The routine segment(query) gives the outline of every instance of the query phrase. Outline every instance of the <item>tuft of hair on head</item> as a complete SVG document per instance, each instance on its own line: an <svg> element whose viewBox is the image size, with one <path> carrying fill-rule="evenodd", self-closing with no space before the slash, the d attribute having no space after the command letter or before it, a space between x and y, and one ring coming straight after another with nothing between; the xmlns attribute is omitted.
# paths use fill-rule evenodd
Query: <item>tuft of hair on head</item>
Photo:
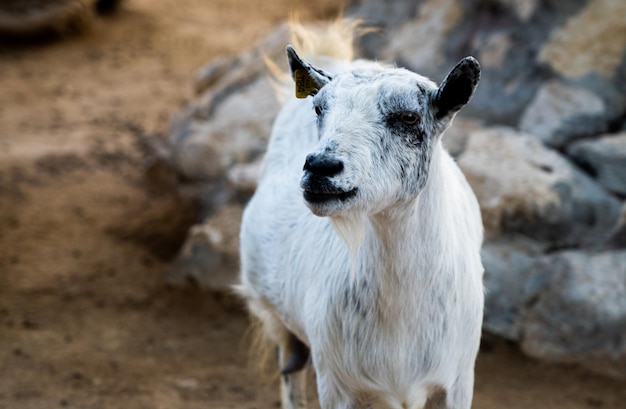
<svg viewBox="0 0 626 409"><path fill-rule="evenodd" d="M317 56L324 56L346 61L352 61L355 57L355 50L354 43L356 39L370 32L376 31L376 28L372 28L364 27L364 22L359 19L344 18L341 13L335 20L314 24L309 24L305 25L301 23L297 16L292 16L289 23L290 31L290 39L291 43L300 54L314 63Z"/></svg>
<svg viewBox="0 0 626 409"><path fill-rule="evenodd" d="M377 27L365 27L363 20L346 18L341 13L335 20L308 24L302 23L297 15L292 14L289 20L290 42L300 55L321 68L325 66L328 58L344 61L352 61L355 57L355 50L354 43L356 39L368 33L378 31ZM283 71L276 62L264 55L264 61L270 73L270 79L277 95L278 99L282 102L286 101L293 93L292 79L288 71Z"/></svg>
<svg viewBox="0 0 626 409"><path fill-rule="evenodd" d="M366 232L366 217L364 213L356 212L345 216L336 217L331 217L331 222L336 232L344 242L346 244L349 255L350 265L350 277L352 282L356 278L357 260Z"/></svg>

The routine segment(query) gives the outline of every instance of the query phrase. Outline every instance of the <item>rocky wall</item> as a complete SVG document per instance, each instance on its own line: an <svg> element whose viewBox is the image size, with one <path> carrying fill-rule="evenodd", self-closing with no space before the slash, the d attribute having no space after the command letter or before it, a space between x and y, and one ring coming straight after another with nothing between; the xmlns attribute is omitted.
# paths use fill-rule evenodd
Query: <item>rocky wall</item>
<svg viewBox="0 0 626 409"><path fill-rule="evenodd" d="M475 55L484 67L477 94L444 137L444 144L452 151L479 199L486 232L483 254L487 297L484 330L518 343L527 355L550 361L576 363L611 376L626 377L626 18L626 3L621 0L558 1L538 0L490 0L398 1L367 0L353 2L345 14L363 19L367 25L382 27L381 31L364 36L359 43L363 56L391 61L439 81L462 56ZM197 72L195 83L198 96L173 122L167 159L178 171L188 188L196 189L205 209L206 221L191 230L188 241L168 277L174 283L193 281L205 287L224 290L236 280L238 216L254 188L259 165L279 104L275 99L264 68L263 55L282 62L289 31L283 25L256 46L236 56L211 61Z"/></svg>

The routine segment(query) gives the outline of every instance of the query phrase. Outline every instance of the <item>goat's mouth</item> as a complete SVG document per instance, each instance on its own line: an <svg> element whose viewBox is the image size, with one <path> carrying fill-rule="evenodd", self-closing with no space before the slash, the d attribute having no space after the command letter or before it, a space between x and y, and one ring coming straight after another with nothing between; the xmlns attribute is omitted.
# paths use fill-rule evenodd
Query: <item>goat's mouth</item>
<svg viewBox="0 0 626 409"><path fill-rule="evenodd" d="M303 196L306 201L313 204L317 204L329 202L334 201L339 201L343 202L353 197L357 194L358 189L355 188L347 191L339 189L334 189L330 190L326 189L322 190L308 189L303 189Z"/></svg>

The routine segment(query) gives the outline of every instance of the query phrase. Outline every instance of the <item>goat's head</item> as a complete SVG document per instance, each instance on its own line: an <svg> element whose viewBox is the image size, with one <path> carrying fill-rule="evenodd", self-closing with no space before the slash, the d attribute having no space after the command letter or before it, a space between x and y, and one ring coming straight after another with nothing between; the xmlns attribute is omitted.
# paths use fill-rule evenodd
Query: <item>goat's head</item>
<svg viewBox="0 0 626 409"><path fill-rule="evenodd" d="M439 88L427 78L404 69L390 68L371 63L355 64L355 69L334 76L300 58L293 48L288 45L287 52L291 69L296 85L296 96L300 98L313 97L312 105L317 117L317 126L320 140L318 149L308 155L304 164L304 172L300 183L307 206L318 216L341 216L352 210L370 214L379 212L398 202L415 198L426 183L433 153L443 131L450 123L454 116L470 99L480 78L480 66L474 58L466 57L454 67Z"/></svg>

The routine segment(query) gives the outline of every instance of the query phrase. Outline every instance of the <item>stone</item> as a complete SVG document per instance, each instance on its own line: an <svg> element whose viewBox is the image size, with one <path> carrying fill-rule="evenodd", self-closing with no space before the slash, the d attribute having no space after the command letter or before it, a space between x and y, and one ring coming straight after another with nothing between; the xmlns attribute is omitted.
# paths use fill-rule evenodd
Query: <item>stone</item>
<svg viewBox="0 0 626 409"><path fill-rule="evenodd" d="M269 78L265 58L286 65L284 46L288 43L289 33L287 25L283 24L263 39L255 46L237 56L229 58L219 58L199 69L195 74L194 87L198 97L174 118L170 129L171 159L181 175L190 180L214 180L219 178L234 164L247 162L254 159L264 152L274 118L277 114L280 106Z"/></svg>
<svg viewBox="0 0 626 409"><path fill-rule="evenodd" d="M590 178L558 153L546 147L530 135L517 132L509 128L486 128L471 133L465 150L458 162L477 196L480 205L487 236L494 237L506 232L523 234L556 247L567 246L595 246L607 237L609 231L614 226L619 214L620 202L601 188Z"/></svg>
<svg viewBox="0 0 626 409"><path fill-rule="evenodd" d="M600 137L588 140L577 142L568 147L567 152L577 163L590 172L595 179L606 189L621 195L626 195L626 132L613 135L604 135Z"/></svg>
<svg viewBox="0 0 626 409"><path fill-rule="evenodd" d="M594 73L607 77L613 76L616 70L626 55L626 18L626 2L619 0L591 0L586 7L564 24L553 31L538 55L539 61L547 63L557 72L568 78L577 78Z"/></svg>
<svg viewBox="0 0 626 409"><path fill-rule="evenodd" d="M485 295L485 309L483 325L483 329L488 332L512 341L519 341L522 331L522 318L526 301L526 296L522 290L529 278L530 272L529 268L544 251L544 246L537 242L520 235L509 235L486 241L481 251L481 255L485 271L484 275Z"/></svg>
<svg viewBox="0 0 626 409"><path fill-rule="evenodd" d="M509 340L519 342L524 352L533 357L548 361L579 364L591 370L614 377L626 378L626 290L626 251L605 251L599 252L572 250L544 255L546 248L537 242L521 236L506 235L485 242L481 253L485 270L485 284L486 290L484 330Z"/></svg>
<svg viewBox="0 0 626 409"><path fill-rule="evenodd" d="M568 86L559 81L549 81L541 87L523 114L519 124L520 129L538 138L548 145L557 147L562 146L574 139L591 134L605 131L609 120L606 116L606 107L602 99L590 91L580 87Z"/></svg>
<svg viewBox="0 0 626 409"><path fill-rule="evenodd" d="M443 54L448 33L462 17L462 9L457 0L429 0L422 2L416 19L406 21L396 30L394 35L390 37L388 51L394 60L398 60L420 73L432 74L437 72L437 68L445 62Z"/></svg>
<svg viewBox="0 0 626 409"><path fill-rule="evenodd" d="M171 158L180 173L190 180L213 180L222 176L230 166L236 163L244 163L254 159L264 152L271 130L272 123L279 109L279 105L271 85L267 78L258 78L252 83L242 85L235 93L234 91L217 104L207 118L197 117L188 111L173 124L170 139L172 146ZM200 109L195 105L191 110Z"/></svg>
<svg viewBox="0 0 626 409"><path fill-rule="evenodd" d="M618 221L616 225L612 230L609 239L607 240L606 247L613 249L626 249L626 202L624 202L622 207L620 216Z"/></svg>
<svg viewBox="0 0 626 409"><path fill-rule="evenodd" d="M538 7L539 0L498 0L498 2L502 4L503 7L510 8L514 11L520 21L527 22L533 14L534 14Z"/></svg>
<svg viewBox="0 0 626 409"><path fill-rule="evenodd" d="M442 140L443 145L450 154L455 158L459 156L465 149L469 135L473 131L482 127L481 121L463 116L457 114L451 126L447 129L443 135Z"/></svg>
<svg viewBox="0 0 626 409"><path fill-rule="evenodd" d="M259 159L251 163L237 164L229 169L226 176L229 183L235 190L241 193L252 195L256 189L262 168L262 160Z"/></svg>
<svg viewBox="0 0 626 409"><path fill-rule="evenodd" d="M265 60L275 61L282 69L286 68L285 46L289 43L290 34L288 24L282 23L254 46L233 57L219 57L197 70L194 76L194 89L197 95L209 94L203 98L208 100L215 99L219 101L222 94L232 92L232 88L238 89L241 84L248 83L265 74L267 70Z"/></svg>
<svg viewBox="0 0 626 409"><path fill-rule="evenodd" d="M228 204L222 207L204 222L196 225L191 228L183 247L172 266L166 273L166 279L169 284L176 286L184 286L191 283L201 288L219 292L229 292L232 285L236 283L239 263L239 229L243 208L239 205Z"/></svg>
<svg viewBox="0 0 626 409"><path fill-rule="evenodd" d="M626 379L626 251L610 252L565 251L545 257L532 267L533 273L526 286L527 305L523 320L523 334L521 338L521 347L526 354L544 360L567 363L575 363L597 372Z"/></svg>
<svg viewBox="0 0 626 409"><path fill-rule="evenodd" d="M220 56L216 58L197 70L194 75L193 86L196 95L200 95L215 85L223 89L229 86L246 81L251 75L236 69L241 63L240 61L245 57L234 57ZM251 76L258 74L255 69Z"/></svg>

